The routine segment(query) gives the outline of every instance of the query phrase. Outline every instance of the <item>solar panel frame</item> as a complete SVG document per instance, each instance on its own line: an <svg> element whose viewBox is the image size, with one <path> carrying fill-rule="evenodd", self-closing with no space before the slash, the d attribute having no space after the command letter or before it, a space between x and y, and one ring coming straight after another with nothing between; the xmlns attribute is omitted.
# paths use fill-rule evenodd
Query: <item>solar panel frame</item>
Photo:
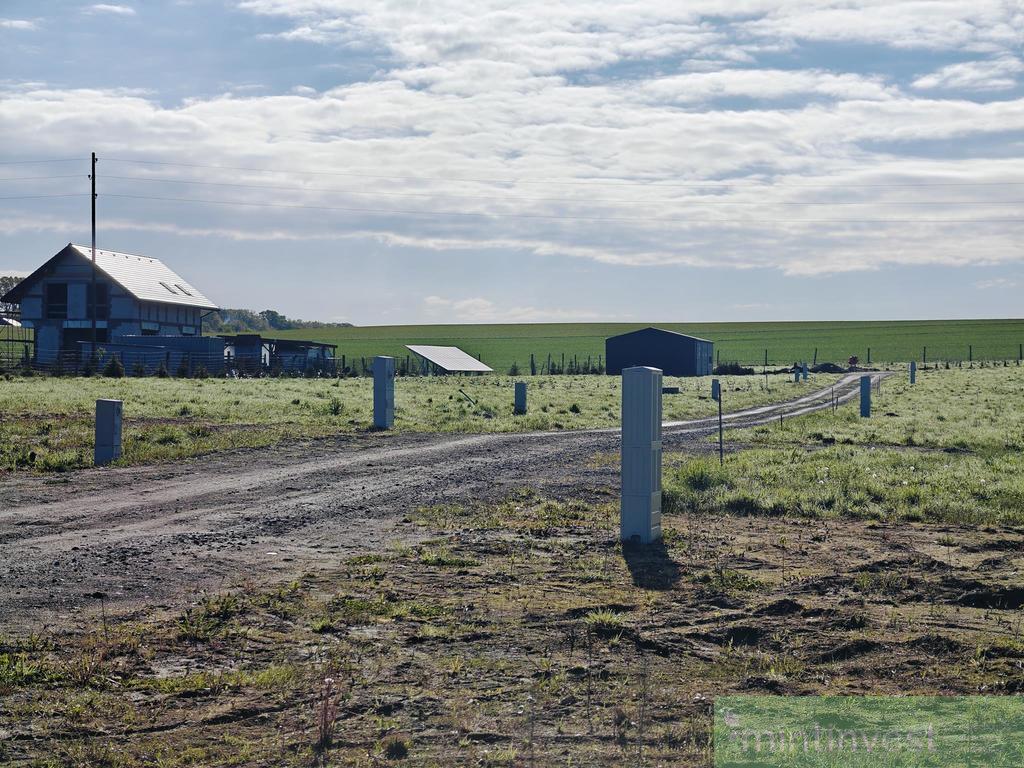
<svg viewBox="0 0 1024 768"><path fill-rule="evenodd" d="M453 346L411 345L404 345L409 351L448 372L493 372L493 369L457 347Z"/></svg>

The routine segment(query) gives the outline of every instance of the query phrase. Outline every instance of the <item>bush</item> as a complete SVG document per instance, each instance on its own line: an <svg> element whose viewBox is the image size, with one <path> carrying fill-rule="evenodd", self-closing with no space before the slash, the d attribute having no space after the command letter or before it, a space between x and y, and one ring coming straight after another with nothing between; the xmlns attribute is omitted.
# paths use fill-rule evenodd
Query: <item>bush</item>
<svg viewBox="0 0 1024 768"><path fill-rule="evenodd" d="M125 368L118 355L112 355L103 370L104 376L111 378L123 378L125 375Z"/></svg>
<svg viewBox="0 0 1024 768"><path fill-rule="evenodd" d="M141 360L137 360L132 367L132 375L135 377L144 377L146 373L145 367Z"/></svg>
<svg viewBox="0 0 1024 768"><path fill-rule="evenodd" d="M158 378L169 378L170 375L167 366L166 361L162 360L156 370L155 375Z"/></svg>
<svg viewBox="0 0 1024 768"><path fill-rule="evenodd" d="M756 375L755 369L741 366L738 362L726 362L716 366L713 370L713 375Z"/></svg>
<svg viewBox="0 0 1024 768"><path fill-rule="evenodd" d="M184 355L180 362L175 375L178 378L188 378L190 374L190 366L189 361Z"/></svg>
<svg viewBox="0 0 1024 768"><path fill-rule="evenodd" d="M517 362L514 361L512 365L509 370L508 375L514 377L520 375L520 369Z"/></svg>
<svg viewBox="0 0 1024 768"><path fill-rule="evenodd" d="M192 377L196 379L205 379L209 377L209 374L204 364L199 364L193 371Z"/></svg>

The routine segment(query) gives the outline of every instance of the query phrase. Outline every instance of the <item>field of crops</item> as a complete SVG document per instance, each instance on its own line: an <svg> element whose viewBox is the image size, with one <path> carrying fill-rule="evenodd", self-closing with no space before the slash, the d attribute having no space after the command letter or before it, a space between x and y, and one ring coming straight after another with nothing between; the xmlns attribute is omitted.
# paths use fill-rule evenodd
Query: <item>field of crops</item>
<svg viewBox="0 0 1024 768"><path fill-rule="evenodd" d="M713 340L721 361L735 361L747 364L763 364L766 352L771 365L788 364L798 360L819 361L845 361L854 354L866 362L870 354L871 362L899 362L922 358L926 347L928 360L1017 360L1024 342L1024 320L931 320L917 321L733 323L666 323L659 327ZM528 372L531 353L541 368L550 354L556 363L575 357L581 364L589 358L595 365L604 352L604 340L609 336L641 328L648 324L583 323L573 324L448 325L386 326L295 330L276 334L283 337L303 338L338 344L338 356L345 355L347 361L377 355L390 355L403 358L408 354L404 344L457 345L503 373L514 364Z"/></svg>

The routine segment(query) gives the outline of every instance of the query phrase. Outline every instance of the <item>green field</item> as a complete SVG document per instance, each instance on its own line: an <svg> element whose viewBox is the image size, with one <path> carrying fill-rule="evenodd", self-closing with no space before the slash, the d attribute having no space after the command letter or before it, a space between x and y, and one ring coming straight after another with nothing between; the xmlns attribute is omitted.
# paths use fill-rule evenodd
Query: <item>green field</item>
<svg viewBox="0 0 1024 768"><path fill-rule="evenodd" d="M769 365L783 365L802 360L813 361L816 349L818 361L844 362L854 354L867 362L870 347L872 362L897 362L921 359L926 346L929 360L968 360L972 353L975 360L1016 360L1024 343L1024 320L930 320L916 321L729 323L663 323L656 326L712 340L721 360L762 365L767 350ZM277 332L280 337L302 338L338 344L338 356L345 355L347 363L376 355L390 355L402 358L409 354L404 344L456 345L504 373L515 363L528 373L531 353L541 367L550 354L556 363L576 357L581 364L589 357L595 365L604 352L604 340L610 336L645 327L650 324L583 323L579 324L426 325L310 329Z"/></svg>
<svg viewBox="0 0 1024 768"><path fill-rule="evenodd" d="M0 470L62 471L91 465L95 400L110 397L124 401L124 464L143 464L234 448L267 446L285 439L323 437L372 429L372 384L364 379L191 379L19 376L0 377ZM512 413L514 379L503 376L401 378L396 385L396 431L481 433L618 427L620 416L621 382L620 377L572 376L539 376L530 381L528 414L517 416ZM773 374L767 378L731 376L720 377L730 411L786 400L832 384L839 376L815 373L808 382L794 383L789 375ZM710 398L710 377L681 379L667 378L665 384L680 387L680 394L664 397L664 416L667 421L711 416L717 407Z"/></svg>

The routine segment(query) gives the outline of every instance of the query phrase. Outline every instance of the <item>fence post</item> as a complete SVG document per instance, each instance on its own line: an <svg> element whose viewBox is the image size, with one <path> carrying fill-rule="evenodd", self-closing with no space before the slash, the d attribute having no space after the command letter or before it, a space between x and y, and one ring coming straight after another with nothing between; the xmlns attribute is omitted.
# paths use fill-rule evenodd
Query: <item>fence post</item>
<svg viewBox="0 0 1024 768"><path fill-rule="evenodd" d="M662 370L650 367L633 367L622 370L622 425L621 470L620 535L621 541L648 544L661 539L661 458Z"/></svg>
<svg viewBox="0 0 1024 768"><path fill-rule="evenodd" d="M909 374L910 384L912 385L916 383L916 379L917 369L916 361L910 361L910 370Z"/></svg>
<svg viewBox="0 0 1024 768"><path fill-rule="evenodd" d="M860 380L860 414L862 418L869 418L871 415L871 375L863 375Z"/></svg>
<svg viewBox="0 0 1024 768"><path fill-rule="evenodd" d="M123 402L119 400L100 399L96 401L95 423L94 466L105 465L120 458L122 445L122 414Z"/></svg>
<svg viewBox="0 0 1024 768"><path fill-rule="evenodd" d="M808 364L805 362L803 362L802 367L802 377L804 382L808 381L809 375Z"/></svg>
<svg viewBox="0 0 1024 768"><path fill-rule="evenodd" d="M526 382L515 382L514 395L514 413L518 415L524 415L527 411L527 387Z"/></svg>
<svg viewBox="0 0 1024 768"><path fill-rule="evenodd" d="M373 359L373 388L374 398L373 409L374 427L378 429L390 429L394 422L394 397L395 357L378 356Z"/></svg>

